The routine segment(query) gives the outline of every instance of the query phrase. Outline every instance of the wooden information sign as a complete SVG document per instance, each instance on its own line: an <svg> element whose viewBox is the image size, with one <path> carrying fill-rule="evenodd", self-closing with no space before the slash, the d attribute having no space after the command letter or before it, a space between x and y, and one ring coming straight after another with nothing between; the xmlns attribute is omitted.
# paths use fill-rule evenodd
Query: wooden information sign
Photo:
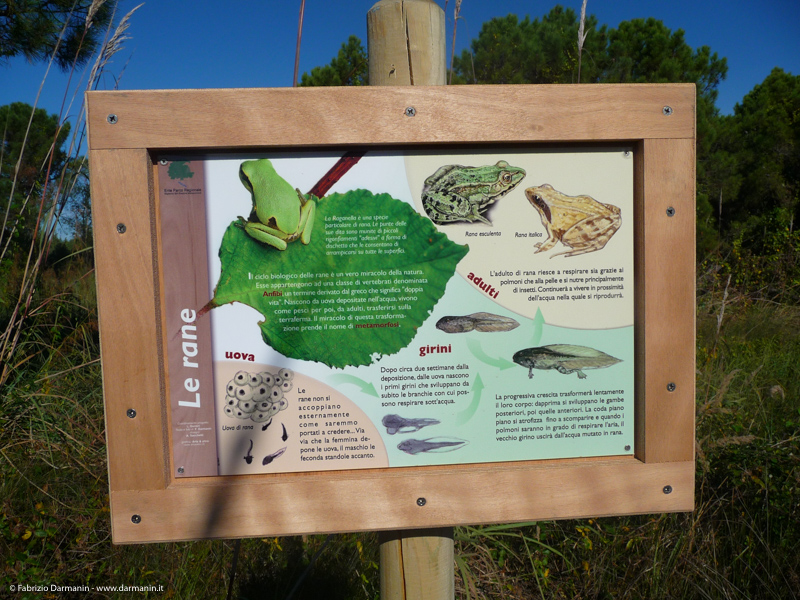
<svg viewBox="0 0 800 600"><path fill-rule="evenodd" d="M115 543L440 527L464 524L692 510L694 491L694 245L695 87L680 85L483 86L391 88L327 88L89 93L90 157L113 533Z"/></svg>

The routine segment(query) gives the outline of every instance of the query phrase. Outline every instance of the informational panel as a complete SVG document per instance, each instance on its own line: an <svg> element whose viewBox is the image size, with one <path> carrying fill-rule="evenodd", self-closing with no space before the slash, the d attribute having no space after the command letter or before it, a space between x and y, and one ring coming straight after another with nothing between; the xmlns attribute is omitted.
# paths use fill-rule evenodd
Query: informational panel
<svg viewBox="0 0 800 600"><path fill-rule="evenodd" d="M465 524L692 510L694 499L694 239L695 89L693 85L578 85L93 92L88 94L92 199L113 538L118 543L438 527Z"/></svg>
<svg viewBox="0 0 800 600"><path fill-rule="evenodd" d="M160 194L168 335L173 372L171 400L174 460L180 477L495 462L633 454L634 342L633 196L633 148L629 145L575 149L496 149L443 154L404 151L349 154L289 153L160 161L157 188ZM297 189L314 190L320 180L328 189L322 199L297 193Z"/></svg>

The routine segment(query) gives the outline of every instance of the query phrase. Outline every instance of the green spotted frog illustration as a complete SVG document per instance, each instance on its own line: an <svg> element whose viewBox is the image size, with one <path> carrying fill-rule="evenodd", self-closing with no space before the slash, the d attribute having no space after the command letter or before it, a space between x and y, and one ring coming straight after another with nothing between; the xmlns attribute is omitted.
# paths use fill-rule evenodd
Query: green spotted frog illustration
<svg viewBox="0 0 800 600"><path fill-rule="evenodd" d="M423 206L429 218L439 226L458 222L481 222L492 225L485 215L490 206L517 186L527 173L521 168L512 166L504 160L500 160L494 165L475 167L456 165L444 165L425 180L421 196Z"/></svg>

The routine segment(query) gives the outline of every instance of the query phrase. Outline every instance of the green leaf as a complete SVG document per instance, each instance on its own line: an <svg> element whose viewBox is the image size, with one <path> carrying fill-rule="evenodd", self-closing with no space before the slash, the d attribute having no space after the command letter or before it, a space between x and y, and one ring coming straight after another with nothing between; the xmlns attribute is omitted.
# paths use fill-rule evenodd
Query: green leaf
<svg viewBox="0 0 800 600"><path fill-rule="evenodd" d="M375 195L364 189L319 199L310 243L292 242L285 251L260 243L244 232L241 222L234 222L227 228L220 247L221 273L211 306L240 302L258 310L265 318L260 324L264 341L278 352L292 358L321 362L332 367L368 365L382 356L398 352L409 344L440 298L459 261L466 255L468 248L452 242L409 205L386 194Z"/></svg>

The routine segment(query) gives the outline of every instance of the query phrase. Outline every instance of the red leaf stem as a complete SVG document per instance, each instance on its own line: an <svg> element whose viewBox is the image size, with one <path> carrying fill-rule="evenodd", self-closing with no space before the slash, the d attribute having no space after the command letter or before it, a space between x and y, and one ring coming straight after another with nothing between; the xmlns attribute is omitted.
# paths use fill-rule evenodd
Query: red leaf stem
<svg viewBox="0 0 800 600"><path fill-rule="evenodd" d="M349 151L342 156L337 162L317 183L308 193L319 198L323 197L336 182L356 164L365 153L365 151L357 150L359 151Z"/></svg>

